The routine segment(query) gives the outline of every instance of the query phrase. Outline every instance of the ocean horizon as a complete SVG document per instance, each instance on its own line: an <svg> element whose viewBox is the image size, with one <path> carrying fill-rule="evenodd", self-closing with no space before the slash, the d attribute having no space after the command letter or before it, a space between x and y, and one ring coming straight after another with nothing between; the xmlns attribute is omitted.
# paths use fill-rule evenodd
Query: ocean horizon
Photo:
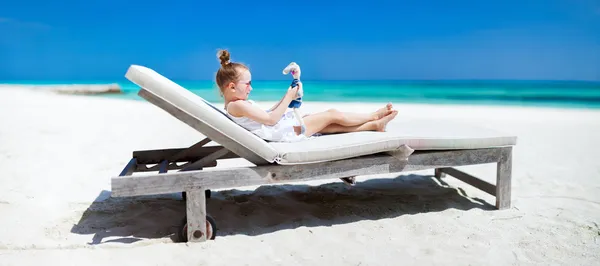
<svg viewBox="0 0 600 266"><path fill-rule="evenodd" d="M327 102L393 102L397 104L406 103L448 104L493 105L528 106L570 108L600 108L600 81L527 80L319 80L303 80L305 94L304 101ZM123 92L122 94L107 94L99 96L136 100L143 100L136 94L139 86L126 80L16 80L14 81L0 81L4 85L40 85L99 84L118 84ZM287 80L253 80L253 89L250 98L257 101L278 101L284 94L291 81ZM196 81L174 80L178 84L209 101L214 102L222 102L217 86L213 81L207 80Z"/></svg>

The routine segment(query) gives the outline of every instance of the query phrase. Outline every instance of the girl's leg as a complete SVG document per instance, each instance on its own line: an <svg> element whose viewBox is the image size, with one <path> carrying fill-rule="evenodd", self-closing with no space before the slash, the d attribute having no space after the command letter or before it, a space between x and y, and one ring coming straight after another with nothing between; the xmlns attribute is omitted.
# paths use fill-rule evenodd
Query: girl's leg
<svg viewBox="0 0 600 266"><path fill-rule="evenodd" d="M334 119L333 123L339 124L345 126L354 126L363 124L370 121L376 120L378 118L375 115L366 113L360 113L342 112L335 109L331 109L326 112L330 112Z"/></svg>
<svg viewBox="0 0 600 266"><path fill-rule="evenodd" d="M324 112L308 115L303 118L305 124L307 129L306 135L310 136L315 133L332 124L336 124L349 127L362 125L368 122L377 120L391 113L392 105L388 103L386 106L372 113L355 113L343 112L333 109Z"/></svg>
<svg viewBox="0 0 600 266"><path fill-rule="evenodd" d="M383 107L372 113L362 113L344 112L340 112L334 109L328 110L330 112L339 112L342 117L340 117L340 121L337 124L344 126L354 126L363 124L370 121L374 121L382 118L385 116L390 114L392 109L392 104L388 103L385 107Z"/></svg>
<svg viewBox="0 0 600 266"><path fill-rule="evenodd" d="M386 125L397 115L398 111L394 111L386 116L378 120L372 121L367 122L361 125L353 126L345 126L337 124L331 124L327 126L317 133L333 134L331 133L343 133L365 131L378 131L382 132L385 131Z"/></svg>
<svg viewBox="0 0 600 266"><path fill-rule="evenodd" d="M335 123L334 121L336 120L332 114L332 112L320 112L322 113L317 113L309 115L303 118L304 123L306 128L305 135L310 136L320 131L324 128L330 125Z"/></svg>

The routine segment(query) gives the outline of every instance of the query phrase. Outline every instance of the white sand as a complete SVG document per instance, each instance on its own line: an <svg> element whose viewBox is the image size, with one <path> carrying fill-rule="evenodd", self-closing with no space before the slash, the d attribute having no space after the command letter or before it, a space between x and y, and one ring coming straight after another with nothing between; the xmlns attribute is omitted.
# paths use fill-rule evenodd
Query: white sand
<svg viewBox="0 0 600 266"><path fill-rule="evenodd" d="M217 221L220 231L216 240L197 244L173 243L171 238L184 212L184 202L176 195L129 198L110 198L110 177L118 174L129 159L133 150L186 147L203 138L195 131L149 103L93 97L57 95L2 88L0 94L0 265L169 265L407 265L449 264L454 265L600 265L600 164L597 151L600 147L600 111L505 107L467 107L394 104L401 114L390 130L404 119L440 119L478 124L518 135L513 164L513 208L503 211L492 210L494 198L453 178L445 178L445 185L432 178L432 171L365 177L359 178L360 184L350 189L337 180L319 182L251 188L235 188L214 192L208 204L208 211ZM371 111L383 104L339 104L305 103L309 111L333 108L355 111ZM494 165L460 168L495 183ZM248 164L242 160L224 160L219 165Z"/></svg>

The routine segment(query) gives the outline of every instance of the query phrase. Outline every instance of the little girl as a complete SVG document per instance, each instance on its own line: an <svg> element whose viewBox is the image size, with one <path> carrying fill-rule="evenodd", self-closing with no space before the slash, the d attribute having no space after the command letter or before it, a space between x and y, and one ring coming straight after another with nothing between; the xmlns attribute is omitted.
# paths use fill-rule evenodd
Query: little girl
<svg viewBox="0 0 600 266"><path fill-rule="evenodd" d="M296 122L292 111L287 111L289 103L295 98L299 87L293 88L289 87L282 99L269 110L263 110L252 101L247 99L252 90L251 81L251 74L247 66L240 63L230 62L230 53L226 50L219 50L217 56L222 64L216 75L216 82L225 101L225 110L229 117L239 125L260 137L269 141L290 142L304 140L318 133L339 133L363 131L384 131L387 124L397 115L397 111L392 109L392 105L388 104L384 107L372 113L353 113L343 112L333 109L318 113L303 116L305 127L305 133L300 135L300 127L295 126ZM297 85L302 86L301 82Z"/></svg>

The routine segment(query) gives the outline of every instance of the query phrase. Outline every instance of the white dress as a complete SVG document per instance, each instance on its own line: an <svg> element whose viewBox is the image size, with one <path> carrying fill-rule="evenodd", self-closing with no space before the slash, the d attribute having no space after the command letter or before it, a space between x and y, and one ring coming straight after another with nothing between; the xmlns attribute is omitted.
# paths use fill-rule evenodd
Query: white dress
<svg viewBox="0 0 600 266"><path fill-rule="evenodd" d="M278 142L295 142L310 139L303 134L297 135L294 129L296 122L293 111L289 110L284 113L279 121L273 126L266 125L245 117L236 117L230 114L225 107L226 114L236 123L264 140ZM251 100L246 100L253 105L260 106Z"/></svg>

